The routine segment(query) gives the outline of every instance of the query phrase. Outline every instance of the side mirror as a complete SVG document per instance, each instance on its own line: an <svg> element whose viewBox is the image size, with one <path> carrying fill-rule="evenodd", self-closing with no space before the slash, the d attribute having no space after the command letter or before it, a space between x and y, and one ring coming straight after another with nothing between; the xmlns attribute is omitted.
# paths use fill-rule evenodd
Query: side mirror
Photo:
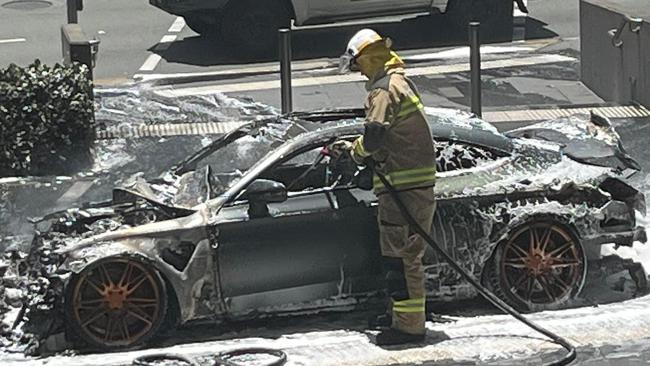
<svg viewBox="0 0 650 366"><path fill-rule="evenodd" d="M288 199L287 190L284 184L275 181L263 179L257 179L250 184L241 197L251 202L262 203L280 203L285 201Z"/></svg>

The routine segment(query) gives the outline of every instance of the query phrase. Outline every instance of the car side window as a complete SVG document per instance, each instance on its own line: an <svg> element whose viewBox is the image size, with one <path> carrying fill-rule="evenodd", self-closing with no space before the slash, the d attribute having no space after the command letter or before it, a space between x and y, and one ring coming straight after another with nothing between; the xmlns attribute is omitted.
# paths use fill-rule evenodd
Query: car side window
<svg viewBox="0 0 650 366"><path fill-rule="evenodd" d="M305 190L312 190L325 187L328 173L327 166L327 158L321 155L322 146L320 146L301 153L280 164L273 167L261 175L261 178L273 180L284 184L289 192L297 192Z"/></svg>
<svg viewBox="0 0 650 366"><path fill-rule="evenodd" d="M473 168L485 163L497 160L502 155L484 148L460 142L440 140L436 140L436 164L438 172L445 172Z"/></svg>

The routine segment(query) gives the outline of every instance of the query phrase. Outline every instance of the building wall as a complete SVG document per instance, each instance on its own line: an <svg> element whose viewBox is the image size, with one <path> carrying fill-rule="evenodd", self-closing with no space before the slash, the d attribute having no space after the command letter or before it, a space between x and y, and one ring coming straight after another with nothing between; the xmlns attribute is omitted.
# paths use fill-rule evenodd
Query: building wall
<svg viewBox="0 0 650 366"><path fill-rule="evenodd" d="M635 101L650 107L650 42L650 11L647 0L581 0L580 5L581 57L581 78L584 83L603 99L614 102L623 103L629 103ZM638 32L633 32L629 21L620 33L619 39L622 43L617 47L614 43L610 32L617 29L626 21L626 16L645 19Z"/></svg>

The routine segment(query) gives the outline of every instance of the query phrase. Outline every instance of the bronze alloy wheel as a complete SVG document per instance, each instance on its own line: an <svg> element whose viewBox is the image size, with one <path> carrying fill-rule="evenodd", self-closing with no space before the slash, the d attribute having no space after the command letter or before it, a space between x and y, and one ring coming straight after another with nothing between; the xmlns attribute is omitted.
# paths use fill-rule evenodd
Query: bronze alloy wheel
<svg viewBox="0 0 650 366"><path fill-rule="evenodd" d="M156 332L160 326L166 312L166 291L160 275L146 264L136 259L124 257L111 257L92 264L72 279L70 284L67 310L73 326L81 338L96 346L105 348L126 347L142 343Z"/></svg>
<svg viewBox="0 0 650 366"><path fill-rule="evenodd" d="M552 222L537 222L522 226L511 235L497 253L496 262L499 286L506 297L512 298L515 304L520 303L530 310L540 310L561 307L581 290L584 281L586 269L586 259L581 245L575 235L564 227Z"/></svg>

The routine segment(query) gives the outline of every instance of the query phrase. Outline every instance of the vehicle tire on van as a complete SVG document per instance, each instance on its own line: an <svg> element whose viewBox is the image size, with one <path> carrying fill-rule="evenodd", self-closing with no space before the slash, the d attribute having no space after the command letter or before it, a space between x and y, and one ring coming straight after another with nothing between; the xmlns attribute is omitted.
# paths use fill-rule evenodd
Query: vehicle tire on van
<svg viewBox="0 0 650 366"><path fill-rule="evenodd" d="M210 37L216 37L220 36L221 30L221 16L223 15L216 11L212 12L196 12L183 15L186 25L192 30L200 35Z"/></svg>

